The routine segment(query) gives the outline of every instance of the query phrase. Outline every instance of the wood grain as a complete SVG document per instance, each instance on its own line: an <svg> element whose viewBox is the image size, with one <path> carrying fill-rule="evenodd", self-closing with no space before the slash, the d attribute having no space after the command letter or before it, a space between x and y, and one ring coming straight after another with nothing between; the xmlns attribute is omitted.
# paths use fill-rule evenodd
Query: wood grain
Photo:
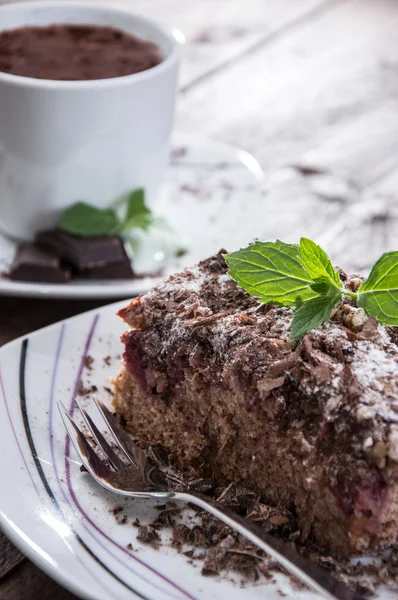
<svg viewBox="0 0 398 600"><path fill-rule="evenodd" d="M32 299L4 297L0 297L0 346L16 338L27 334L35 330L58 321L95 308L108 303L106 300L92 300L80 301L68 300Z"/></svg>
<svg viewBox="0 0 398 600"><path fill-rule="evenodd" d="M380 219L372 220L373 205L369 193L375 197L382 182L396 170L398 158L398 123L396 115L398 48L395 42L398 22L398 4L393 0L355 0L335 4L260 50L235 63L202 86L188 91L179 106L177 125L180 129L202 129L204 134L240 145L258 158L268 177L269 221L258 236L296 238L304 231L320 240L328 240L328 249L334 258L350 268L367 267L381 251L391 249L396 237L396 220L387 218L381 225ZM340 201L335 193L319 194L319 187L324 187L317 177L296 177L288 187L281 171L291 164L317 167L339 186L353 189ZM389 193L387 202L391 216L396 212L397 193ZM367 233L351 236L359 215ZM351 201L361 203L362 207L344 214ZM339 235L328 234L330 225L336 230L336 223Z"/></svg>
<svg viewBox="0 0 398 600"><path fill-rule="evenodd" d="M11 572L8 577L1 581L0 586L0 600L72 600L76 597L62 588L30 562L27 561L22 563L19 569Z"/></svg>
<svg viewBox="0 0 398 600"><path fill-rule="evenodd" d="M16 567L26 560L25 558L11 543L0 531L0 581Z"/></svg>

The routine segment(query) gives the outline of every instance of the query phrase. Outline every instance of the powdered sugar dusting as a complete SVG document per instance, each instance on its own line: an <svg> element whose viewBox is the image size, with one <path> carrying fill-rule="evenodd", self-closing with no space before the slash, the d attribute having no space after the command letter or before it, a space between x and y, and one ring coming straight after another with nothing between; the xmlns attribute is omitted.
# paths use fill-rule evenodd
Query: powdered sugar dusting
<svg viewBox="0 0 398 600"><path fill-rule="evenodd" d="M353 360L351 364L352 368L362 392L362 403L368 405L368 409L366 412L369 418L374 418L378 415L384 420L389 421L398 422L398 413L392 409L391 399L398 399L398 353L393 350L392 343L384 347L375 346L374 343L367 341L361 341L356 344Z"/></svg>
<svg viewBox="0 0 398 600"><path fill-rule="evenodd" d="M183 279L179 276L172 276L164 281L154 288L143 297L143 302L150 300L159 293L164 294L173 294L175 295L181 292L187 292L199 295L206 280L206 274L197 267L192 268L186 269L184 273L186 275Z"/></svg>

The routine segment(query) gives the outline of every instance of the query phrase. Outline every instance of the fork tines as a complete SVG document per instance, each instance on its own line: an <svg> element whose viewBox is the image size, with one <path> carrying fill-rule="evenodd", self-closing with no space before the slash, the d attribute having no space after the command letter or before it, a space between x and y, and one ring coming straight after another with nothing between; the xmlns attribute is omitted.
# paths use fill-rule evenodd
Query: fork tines
<svg viewBox="0 0 398 600"><path fill-rule="evenodd" d="M130 436L119 423L119 419L101 402L93 399L94 404L106 425L117 447L121 450L123 459L119 455L106 439L88 413L82 406L80 401L76 399L76 405L79 409L86 427L95 442L106 458L107 463L101 459L88 440L86 434L81 431L63 404L59 401L58 405L63 422L77 453L88 472L102 485L113 491L129 494L137 493L137 495L147 492L159 492L167 490L165 478L158 468L153 466L144 451L138 447Z"/></svg>

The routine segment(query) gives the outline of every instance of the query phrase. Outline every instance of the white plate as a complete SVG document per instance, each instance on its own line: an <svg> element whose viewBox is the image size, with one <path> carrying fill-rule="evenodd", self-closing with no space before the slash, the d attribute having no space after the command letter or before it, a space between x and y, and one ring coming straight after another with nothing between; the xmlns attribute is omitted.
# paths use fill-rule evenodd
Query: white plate
<svg viewBox="0 0 398 600"><path fill-rule="evenodd" d="M276 583L248 584L243 590L238 583L218 578L206 578L173 549L165 547L155 550L138 542L131 521L138 517L143 524L152 520L156 511L151 501L126 499L109 495L79 470L79 464L66 436L56 404L60 400L75 413L74 401L81 379L85 386L97 385L96 396L108 403L110 397L103 387L109 385L107 378L116 374L120 365L121 346L119 338L126 326L114 315L124 302L104 307L51 326L4 346L0 351L0 470L3 482L0 497L0 525L15 544L48 574L77 595L91 600L124 600L136 598L151 600L213 600L217 599L280 600L279 589L290 599L301 600L320 599L316 594L294 590L285 576L275 574ZM122 504L130 523L118 526L108 508ZM394 600L396 593L381 590L379 600ZM86 368L84 358L89 355L94 359L91 371ZM126 549L130 542L134 551Z"/></svg>
<svg viewBox="0 0 398 600"><path fill-rule="evenodd" d="M179 134L175 136L172 146L170 163L155 212L165 217L189 250L184 256L167 263L166 275L215 253L222 247L235 248L240 243L245 244L255 238L258 219L265 219L266 212L260 188L263 173L255 159L246 152L227 145L196 136ZM119 298L132 296L147 291L157 281L152 276L129 281L72 282L68 284L50 284L15 282L0 277L0 294L29 297L78 298ZM0 235L0 271L6 272L15 252L15 244Z"/></svg>

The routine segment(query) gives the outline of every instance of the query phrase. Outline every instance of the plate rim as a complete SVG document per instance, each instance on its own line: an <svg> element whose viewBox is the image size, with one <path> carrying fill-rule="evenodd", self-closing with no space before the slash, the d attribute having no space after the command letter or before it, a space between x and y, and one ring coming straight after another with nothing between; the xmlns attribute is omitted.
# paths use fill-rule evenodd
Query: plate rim
<svg viewBox="0 0 398 600"><path fill-rule="evenodd" d="M59 563L55 568L46 557L47 553L32 539L30 535L25 534L23 530L7 516L2 507L0 498L0 529L4 532L6 536L16 547L25 556L48 576L79 598L86 600L99 600L96 596L85 592L82 596L82 590L76 587L73 581L68 577L68 573ZM115 308L115 318L117 309L125 305L126 300L120 300L100 307L88 310L73 316L69 317L35 330L8 342L0 347L0 357L12 347L18 347L22 345L27 338L31 339L49 331L55 330L64 324L72 322L81 318L88 318L102 312L107 312ZM141 598L136 594L131 590L132 597ZM27 538L33 543L28 543Z"/></svg>

